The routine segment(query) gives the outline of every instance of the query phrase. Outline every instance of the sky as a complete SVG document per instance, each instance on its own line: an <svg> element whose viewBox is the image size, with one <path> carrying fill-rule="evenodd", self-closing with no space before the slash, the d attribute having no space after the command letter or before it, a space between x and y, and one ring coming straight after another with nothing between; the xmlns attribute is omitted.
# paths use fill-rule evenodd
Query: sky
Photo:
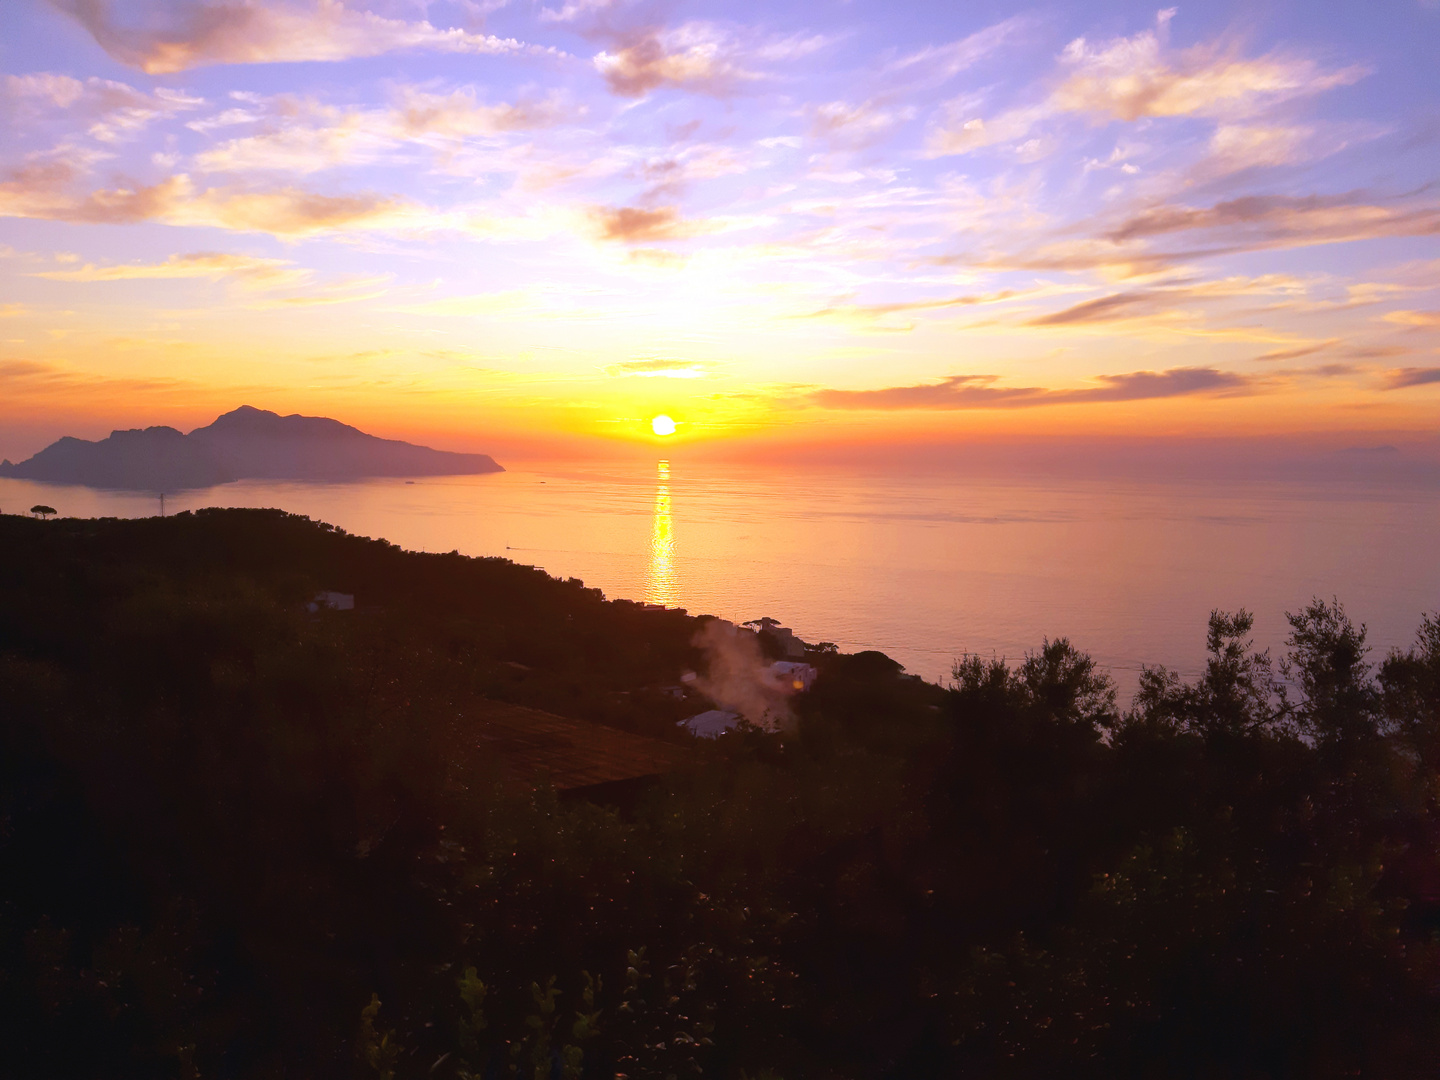
<svg viewBox="0 0 1440 1080"><path fill-rule="evenodd" d="M1154 3L633 3L626 0L4 0L0 15L0 454L18 461L57 437L162 423L188 430L239 404L336 417L374 432L450 448L534 454L676 447L869 449L1158 439L1435 452L1440 435L1440 0ZM652 434L658 413L675 418L674 435Z"/></svg>

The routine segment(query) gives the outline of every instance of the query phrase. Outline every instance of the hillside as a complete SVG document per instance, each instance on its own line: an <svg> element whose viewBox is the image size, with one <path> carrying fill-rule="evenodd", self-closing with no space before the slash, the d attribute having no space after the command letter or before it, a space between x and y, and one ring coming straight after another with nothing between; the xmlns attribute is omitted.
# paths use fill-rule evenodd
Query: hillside
<svg viewBox="0 0 1440 1080"><path fill-rule="evenodd" d="M1375 659L1339 604L1317 601L1296 614L1283 673L1250 647L1245 613L1211 616L1209 665L1195 682L1148 670L1133 708L1119 710L1108 676L1066 640L1046 642L1017 663L963 656L947 688L912 679L880 653L807 652L820 673L783 735L743 730L706 744L680 734L673 683L686 670L708 671L701 617L624 602L500 559L414 553L277 511L209 510L160 520L0 519L0 999L7 1076L602 1080L705 1076L733 1080L976 1080L1431 1077L1440 1041L1440 615L1425 616L1414 648ZM324 590L354 596L353 610L309 605ZM615 777L649 779L612 798Z"/></svg>

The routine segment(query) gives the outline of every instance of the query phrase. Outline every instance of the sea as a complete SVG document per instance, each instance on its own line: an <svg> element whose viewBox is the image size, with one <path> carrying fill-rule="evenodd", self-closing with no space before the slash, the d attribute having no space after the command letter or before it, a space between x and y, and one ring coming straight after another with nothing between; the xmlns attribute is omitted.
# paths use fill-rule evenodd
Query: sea
<svg viewBox="0 0 1440 1080"><path fill-rule="evenodd" d="M1143 666L1162 664L1191 677L1203 668L1206 621L1212 609L1252 611L1256 645L1280 653L1288 630L1285 616L1317 597L1340 599L1353 619L1367 625L1374 658L1412 641L1422 613L1440 611L1440 488L1344 482L987 479L951 475L738 467L657 460L623 463L508 462L503 474L336 483L247 481L165 496L165 514L211 506L277 507L416 550L503 557L599 588L606 594L740 621L772 616L808 642L832 641L844 652L877 648L928 680L945 682L956 659L967 653L1016 661L1048 639L1066 637L1110 671L1127 700ZM158 496L0 479L0 512L17 513L43 502L69 517L144 517L161 512Z"/></svg>

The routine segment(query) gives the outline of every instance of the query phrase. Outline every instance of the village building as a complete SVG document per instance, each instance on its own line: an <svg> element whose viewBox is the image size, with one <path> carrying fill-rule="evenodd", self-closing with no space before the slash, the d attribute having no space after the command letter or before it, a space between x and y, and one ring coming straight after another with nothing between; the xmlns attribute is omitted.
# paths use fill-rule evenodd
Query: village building
<svg viewBox="0 0 1440 1080"><path fill-rule="evenodd" d="M808 691L813 685L818 673L817 669L811 664L793 661L778 661L771 664L768 670L777 682L794 692Z"/></svg>
<svg viewBox="0 0 1440 1080"><path fill-rule="evenodd" d="M685 728L689 733L698 738L715 739L739 726L742 719L741 714L727 710L712 709L678 722L677 726Z"/></svg>

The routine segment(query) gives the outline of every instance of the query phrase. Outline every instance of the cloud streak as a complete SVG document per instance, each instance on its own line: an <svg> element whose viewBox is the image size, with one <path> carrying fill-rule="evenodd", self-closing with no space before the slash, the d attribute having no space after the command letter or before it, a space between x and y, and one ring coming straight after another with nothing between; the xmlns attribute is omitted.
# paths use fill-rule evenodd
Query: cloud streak
<svg viewBox="0 0 1440 1080"><path fill-rule="evenodd" d="M1058 312L1030 320L1028 325L1039 327L1064 326L1112 321L1133 317L1138 311L1153 309L1160 294L1145 292L1131 292L1115 294L1080 303Z"/></svg>
<svg viewBox="0 0 1440 1080"><path fill-rule="evenodd" d="M150 74L170 74L206 65L320 61L332 62L415 49L486 55L517 53L530 49L520 41L453 28L441 29L425 21L407 22L356 9L339 0L219 0L156 10L143 25L127 25L117 16L110 0L50 0L53 6L77 20L115 60Z"/></svg>
<svg viewBox="0 0 1440 1080"><path fill-rule="evenodd" d="M1078 303L1064 309L1028 320L1025 325L1038 328L1079 327L1191 314L1185 307L1217 302L1263 298L1270 304L1301 301L1306 295L1305 283L1287 275L1272 274L1253 278L1236 277L1205 281L1186 281L1115 293Z"/></svg>
<svg viewBox="0 0 1440 1080"><path fill-rule="evenodd" d="M151 221L174 225L215 227L244 232L262 232L284 237L298 237L338 231L404 227L431 223L403 200L371 193L329 195L288 186L261 191L212 188L197 190L187 175L179 174L150 185L103 189L76 196L67 192L76 176L73 167L61 161L24 166L0 182L0 216L35 218L93 224L123 225Z"/></svg>
<svg viewBox="0 0 1440 1080"><path fill-rule="evenodd" d="M612 92L623 97L640 98L659 88L670 87L717 96L727 96L736 92L739 87L758 78L757 74L742 67L729 48L726 39L704 24L691 23L670 31L648 29L614 51L602 51L593 58L594 66Z"/></svg>
<svg viewBox="0 0 1440 1080"><path fill-rule="evenodd" d="M694 227L680 218L677 208L672 206L650 207L609 207L597 209L594 213L601 239L627 243L644 243L685 238L693 234Z"/></svg>
<svg viewBox="0 0 1440 1080"><path fill-rule="evenodd" d="M686 379L705 378L708 372L704 363L690 360L663 358L646 358L622 362L607 366L605 370L607 375L622 377L628 376L677 378Z"/></svg>
<svg viewBox="0 0 1440 1080"><path fill-rule="evenodd" d="M1396 34L1350 39L1338 21L1286 11L1252 35L1211 31L1212 17L1116 13L1092 2L998 21L967 5L936 8L920 24L894 19L879 1L704 9L638 0L47 0L6 8L24 46L0 73L0 216L67 223L0 222L16 248L1 264L25 315L5 320L5 348L44 348L34 359L74 356L112 334L146 342L188 317L196 335L225 333L194 304L222 306L235 337L210 342L216 366L294 327L293 342L323 331L338 356L384 341L375 377L417 387L436 374L412 370L422 347L447 338L533 379L554 414L634 416L637 394L720 434L747 384L746 422L869 432L967 428L964 410L1156 401L1071 415L1077 425L1121 426L1204 417L1238 428L1420 416L1429 401L1440 268L1424 248L1440 231L1432 88L1398 79L1400 16L1376 10ZM311 378L294 350L265 359L299 384ZM1058 411L985 423L1042 430ZM1222 410L1206 398L1265 394ZM542 409L513 422L551 423ZM164 351L134 344L130 360Z"/></svg>
<svg viewBox="0 0 1440 1080"><path fill-rule="evenodd" d="M91 263L75 269L41 271L30 275L52 280L75 282L105 282L139 280L167 280L196 278L212 280L234 277L267 287L298 284L308 279L309 272L296 267L288 260L209 252L172 255L162 263L100 266Z"/></svg>
<svg viewBox="0 0 1440 1080"><path fill-rule="evenodd" d="M1440 384L1440 367L1421 368L1417 367L1411 367L1392 372L1387 381L1387 389L1394 390L1426 385Z"/></svg>
<svg viewBox="0 0 1440 1080"><path fill-rule="evenodd" d="M833 305L798 316L802 319L833 320L845 322L882 320L890 316L937 312L1003 303L1031 294L1036 290L1014 290L1009 289L985 294L966 294L943 298L883 303Z"/></svg>
<svg viewBox="0 0 1440 1080"><path fill-rule="evenodd" d="M1094 44L1081 37L1069 43L1059 58L1058 80L1048 95L1038 102L1005 110L987 119L979 114L981 101L969 95L951 101L930 133L928 153L940 158L1027 139L1035 129L1049 121L1069 115L1097 122L1134 123L1145 119L1199 117L1233 120L1251 116L1261 109L1358 81L1368 72L1358 65L1329 71L1308 57L1275 52L1259 57L1245 57L1229 42L1205 43L1183 51L1167 48L1168 25L1175 10L1162 11L1156 28L1130 37Z"/></svg>
<svg viewBox="0 0 1440 1080"><path fill-rule="evenodd" d="M1387 205L1382 201L1366 200L1359 192L1326 196L1253 195L1226 200L1201 209L1165 203L1136 213L1105 233L1107 239L1119 243L1189 232L1213 232L1225 234L1246 247L1320 244L1395 236L1416 236L1440 234L1440 205L1430 203Z"/></svg>
<svg viewBox="0 0 1440 1080"><path fill-rule="evenodd" d="M152 123L174 117L205 105L205 99L171 88L161 87L148 93L117 81L93 77L83 80L51 71L9 76L0 81L0 89L22 119L38 119L56 111L89 123L87 134L100 142L112 144L137 137Z"/></svg>
<svg viewBox="0 0 1440 1080"><path fill-rule="evenodd" d="M448 153L470 139L492 139L549 127L583 114L583 109L562 103L557 97L511 103L484 104L470 86L442 94L412 86L400 86L393 106L385 109L335 108L310 99L276 98L257 109L232 118L231 124L260 124L261 131L224 141L196 155L195 164L207 172L286 172L304 175L335 167L393 161L406 146L422 146Z"/></svg>
<svg viewBox="0 0 1440 1080"><path fill-rule="evenodd" d="M1440 311L1428 311L1398 310L1387 313L1383 318L1385 322L1417 329L1440 329Z"/></svg>
<svg viewBox="0 0 1440 1080"><path fill-rule="evenodd" d="M1254 382L1245 376L1207 367L1198 367L1095 376L1097 386L1056 390L1037 386L1012 387L996 385L1000 377L991 375L956 375L935 383L857 391L829 389L814 392L810 397L812 403L827 409L891 411L912 410L1017 409L1049 405L1137 401L1199 395L1232 396L1256 392Z"/></svg>
<svg viewBox="0 0 1440 1080"><path fill-rule="evenodd" d="M1244 58L1232 44L1205 44L1173 53L1165 48L1160 29L1094 46L1081 37L1068 45L1061 57L1066 74L1050 99L1055 109L1132 122L1148 117L1206 116L1221 117L1243 116L1282 100L1311 95L1358 81L1368 72L1357 65L1328 72L1311 58L1275 52L1256 58Z"/></svg>

